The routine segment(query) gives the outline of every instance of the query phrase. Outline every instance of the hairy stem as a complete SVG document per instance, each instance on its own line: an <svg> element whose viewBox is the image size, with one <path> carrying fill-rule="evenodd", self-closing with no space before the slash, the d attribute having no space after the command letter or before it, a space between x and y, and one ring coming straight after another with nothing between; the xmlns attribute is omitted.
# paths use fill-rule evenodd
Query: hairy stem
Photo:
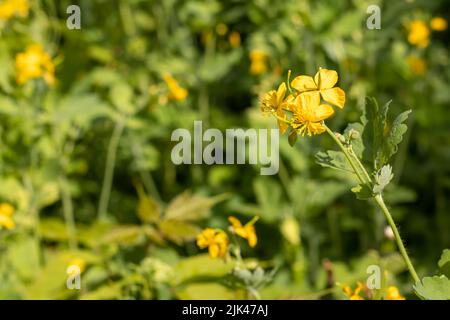
<svg viewBox="0 0 450 320"><path fill-rule="evenodd" d="M385 204L381 194L376 194L374 198L376 202L382 211L385 217L393 231L398 248L409 271L411 275L415 282L420 281L403 243L402 239L393 219L388 209ZM352 149L345 148L345 147L339 140L333 132L324 124L327 132L332 138L340 148L345 155L351 166L355 172L359 179L362 184L365 184L370 186L371 182L370 176ZM363 176L359 171L360 169L363 173ZM360 166L358 171L357 166Z"/></svg>

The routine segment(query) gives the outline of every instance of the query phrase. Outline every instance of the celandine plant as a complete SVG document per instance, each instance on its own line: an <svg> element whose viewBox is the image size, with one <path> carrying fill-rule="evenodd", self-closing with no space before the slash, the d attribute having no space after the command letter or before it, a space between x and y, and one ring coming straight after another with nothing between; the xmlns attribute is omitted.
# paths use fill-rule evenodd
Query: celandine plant
<svg viewBox="0 0 450 320"><path fill-rule="evenodd" d="M450 282L449 278L450 250L445 250L439 263L443 275L420 279L411 261L399 232L390 212L383 199L383 191L393 178L392 168L389 164L389 160L396 152L404 134L407 130L406 121L411 110L406 111L398 115L391 123L388 119L389 102L380 107L375 99L367 96L364 114L359 123L350 123L343 133L334 132L325 124L325 120L331 117L335 113L332 105L341 109L345 106L345 92L340 88L335 86L338 81L337 71L320 68L314 77L302 75L295 77L290 83L290 70L288 74L287 85L283 82L276 90L272 90L262 96L261 105L261 111L266 115L271 115L277 118L281 133L287 133L290 145L294 146L298 136L306 136L318 135L326 132L338 146L340 151L329 150L325 152L319 152L316 156L317 163L322 166L331 168L353 174L360 183L351 189L358 199L363 200L373 199L382 211L393 232L399 250L414 282L415 293L420 297L426 299L450 299Z"/></svg>

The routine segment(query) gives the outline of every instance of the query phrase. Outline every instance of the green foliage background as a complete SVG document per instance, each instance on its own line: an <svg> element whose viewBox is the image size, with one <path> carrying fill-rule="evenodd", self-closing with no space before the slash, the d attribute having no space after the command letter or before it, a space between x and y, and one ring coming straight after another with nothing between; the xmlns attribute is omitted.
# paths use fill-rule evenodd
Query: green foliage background
<svg viewBox="0 0 450 320"><path fill-rule="evenodd" d="M450 223L448 196L450 192L449 78L448 31L430 33L430 45L422 50L408 43L406 24L415 18L429 21L436 16L449 17L445 1L298 1L254 0L216 1L182 0L144 1L80 0L82 30L68 30L66 8L75 1L41 1L32 1L29 18L9 20L0 31L0 201L14 204L16 228L11 231L0 230L0 299L158 299L245 298L244 294L227 281L232 264L211 259L195 246L194 237L205 226L226 228L229 214L246 221L259 214L260 218L256 225L259 243L254 250L244 246L243 255L266 270L277 269L269 283L259 289L262 298L344 298L335 282L352 285L367 278L366 267L376 263L388 272L388 283L397 285L406 297L412 291L406 270L393 242L384 236L385 220L375 205L356 200L350 188L354 186L353 178L315 164L315 153L335 147L327 135L300 139L292 149L285 136L280 139L280 172L274 176L260 176L258 167L247 165L173 165L170 159L172 130L182 127L192 130L194 120L203 120L204 128L274 128L275 120L259 115L258 96L285 80L286 73L314 75L319 67L337 70L347 97L346 107L326 123L331 128L342 131L348 123L360 120L366 94L377 98L381 105L392 99L390 108L393 115L412 108L406 133L393 162L394 178L385 195L419 273L434 274L442 249L450 247ZM36 41L44 46L56 62L56 85L48 88L41 79L20 86L15 83L15 55ZM98 210L109 150L115 150L114 178L106 211ZM66 267L75 257L86 262L80 291L66 289ZM162 78L168 72L190 93L184 101L167 100L168 89ZM255 49L267 53L267 72L251 75L249 54ZM381 6L381 30L366 29L367 7L374 4ZM426 61L426 73L416 75L406 61L411 54ZM240 33L240 45L232 47L228 38L231 32ZM222 35L217 32L217 25L226 24L228 31Z"/></svg>

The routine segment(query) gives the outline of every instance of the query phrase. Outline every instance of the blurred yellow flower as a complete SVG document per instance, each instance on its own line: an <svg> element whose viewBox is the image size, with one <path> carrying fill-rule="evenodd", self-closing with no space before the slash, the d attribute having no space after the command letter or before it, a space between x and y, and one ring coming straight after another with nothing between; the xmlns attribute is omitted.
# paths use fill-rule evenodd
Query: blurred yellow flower
<svg viewBox="0 0 450 320"><path fill-rule="evenodd" d="M226 24L222 23L219 23L216 27L216 31L218 35L223 36L228 32L228 28Z"/></svg>
<svg viewBox="0 0 450 320"><path fill-rule="evenodd" d="M423 48L427 47L429 43L429 39L430 31L427 25L424 21L420 20L414 20L409 24L408 29L409 30L408 37L408 42L421 48Z"/></svg>
<svg viewBox="0 0 450 320"><path fill-rule="evenodd" d="M250 221L247 224L243 225L241 223L238 219L232 216L231 215L228 219L232 226L232 231L239 236L247 240L250 247L255 247L257 243L257 237L255 229L254 224L259 218L260 217L255 217Z"/></svg>
<svg viewBox="0 0 450 320"><path fill-rule="evenodd" d="M412 72L417 75L423 75L426 73L427 69L427 65L425 60L416 56L412 55L411 55L407 57L407 62Z"/></svg>
<svg viewBox="0 0 450 320"><path fill-rule="evenodd" d="M232 31L229 35L229 42L231 46L235 48L240 46L241 40L240 34L238 32L234 31Z"/></svg>
<svg viewBox="0 0 450 320"><path fill-rule="evenodd" d="M86 261L83 259L79 258L75 258L71 260L68 265L71 266L75 266L79 268L80 272L83 272L86 268Z"/></svg>
<svg viewBox="0 0 450 320"><path fill-rule="evenodd" d="M351 287L347 285L343 286L343 291L346 296L349 297L349 300L364 300L364 298L359 295L364 286L361 282L357 282L357 288L353 291Z"/></svg>
<svg viewBox="0 0 450 320"><path fill-rule="evenodd" d="M28 80L41 77L50 85L54 84L55 78L54 74L55 70L54 65L49 54L45 52L42 46L38 44L34 44L27 47L26 51L16 55L16 62L17 82L20 84L25 84Z"/></svg>
<svg viewBox="0 0 450 320"><path fill-rule="evenodd" d="M15 224L12 218L13 212L14 214L14 209L10 204L6 203L1 203L0 206L0 228L3 227L9 230L13 229L15 226Z"/></svg>
<svg viewBox="0 0 450 320"><path fill-rule="evenodd" d="M7 20L14 16L17 16L24 17L28 16L29 8L29 4L28 0L5 0L0 2L0 20Z"/></svg>
<svg viewBox="0 0 450 320"><path fill-rule="evenodd" d="M405 300L405 297L402 296L399 291L397 287L393 286L389 286L386 290L387 292L386 296L386 300Z"/></svg>
<svg viewBox="0 0 450 320"><path fill-rule="evenodd" d="M431 29L437 31L443 31L447 29L448 25L447 20L441 17L436 17L431 19L430 25Z"/></svg>
<svg viewBox="0 0 450 320"><path fill-rule="evenodd" d="M188 91L180 86L179 85L177 81L170 75L166 73L163 77L163 78L167 85L170 91L169 98L174 100L181 101L185 99L188 95Z"/></svg>
<svg viewBox="0 0 450 320"><path fill-rule="evenodd" d="M322 123L322 121L333 115L334 111L330 105L324 104L320 104L320 97L318 94L306 92L297 96L294 102L291 106L291 109L293 113L293 122L292 127L296 129L297 133L303 136L306 134L309 136L323 133L326 129Z"/></svg>
<svg viewBox="0 0 450 320"><path fill-rule="evenodd" d="M345 103L345 93L342 89L338 87L334 87L338 80L338 75L336 71L332 70L324 69L320 68L313 79L312 77L302 75L297 77L292 80L291 85L294 88L300 93L311 92L317 95L321 95L324 100L340 108L343 108Z"/></svg>
<svg viewBox="0 0 450 320"><path fill-rule="evenodd" d="M209 253L210 257L214 258L219 257L223 257L226 255L228 247L228 237L224 231L210 228L205 228L197 237L197 246L201 249L208 248Z"/></svg>
<svg viewBox="0 0 450 320"><path fill-rule="evenodd" d="M267 57L266 53L260 50L252 50L249 55L251 63L250 68L250 73L254 75L262 74L262 73L266 72L267 68Z"/></svg>

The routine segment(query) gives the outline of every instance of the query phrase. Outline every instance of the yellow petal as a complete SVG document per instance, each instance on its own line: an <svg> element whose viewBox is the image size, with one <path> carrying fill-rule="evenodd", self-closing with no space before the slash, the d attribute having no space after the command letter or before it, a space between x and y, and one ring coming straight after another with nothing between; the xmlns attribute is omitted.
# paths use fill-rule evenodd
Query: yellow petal
<svg viewBox="0 0 450 320"><path fill-rule="evenodd" d="M322 90L320 91L323 99L328 102L340 108L343 108L345 103L345 93L341 88L337 87L335 88L328 89Z"/></svg>
<svg viewBox="0 0 450 320"><path fill-rule="evenodd" d="M15 224L11 217L4 215L0 215L0 227L3 227L9 230L13 229L15 226Z"/></svg>
<svg viewBox="0 0 450 320"><path fill-rule="evenodd" d="M253 248L254 247L256 246L257 242L257 237L255 232L251 232L249 233L248 234L248 238L247 238L249 246Z"/></svg>
<svg viewBox="0 0 450 320"><path fill-rule="evenodd" d="M309 119L313 122L319 122L324 120L330 117L334 112L333 108L329 105L325 104L321 104L313 109L313 114L311 119Z"/></svg>
<svg viewBox="0 0 450 320"><path fill-rule="evenodd" d="M336 71L332 70L324 69L320 69L316 74L314 78L315 83L316 83L320 90L321 89L327 89L331 88L337 83L338 79L338 75Z"/></svg>
<svg viewBox="0 0 450 320"><path fill-rule="evenodd" d="M277 98L277 106L280 106L282 103L284 99L286 91L286 84L283 82L278 88L276 96Z"/></svg>
<svg viewBox="0 0 450 320"><path fill-rule="evenodd" d="M302 107L302 109L306 110L315 108L315 107L319 106L320 102L320 95L318 91L314 91L316 92L310 92L304 93L300 95L300 103Z"/></svg>
<svg viewBox="0 0 450 320"><path fill-rule="evenodd" d="M211 244L209 247L209 254L211 258L215 258L219 256L220 250L219 245L215 244Z"/></svg>
<svg viewBox="0 0 450 320"><path fill-rule="evenodd" d="M279 120L278 119L278 123L279 129L281 134L284 134L288 128L289 126L286 122ZM287 118L285 113L283 109L281 108L279 108L276 113L277 113L278 116L284 119L286 119Z"/></svg>
<svg viewBox="0 0 450 320"><path fill-rule="evenodd" d="M3 203L1 204L0 205L0 215L12 216L14 212L14 207L7 203Z"/></svg>
<svg viewBox="0 0 450 320"><path fill-rule="evenodd" d="M306 91L317 90L318 88L312 77L306 76L298 76L292 80L291 85L291 86L301 93Z"/></svg>
<svg viewBox="0 0 450 320"><path fill-rule="evenodd" d="M229 216L228 219L232 226L232 227L236 229L237 228L242 228L242 224L241 223L238 219L233 216Z"/></svg>

